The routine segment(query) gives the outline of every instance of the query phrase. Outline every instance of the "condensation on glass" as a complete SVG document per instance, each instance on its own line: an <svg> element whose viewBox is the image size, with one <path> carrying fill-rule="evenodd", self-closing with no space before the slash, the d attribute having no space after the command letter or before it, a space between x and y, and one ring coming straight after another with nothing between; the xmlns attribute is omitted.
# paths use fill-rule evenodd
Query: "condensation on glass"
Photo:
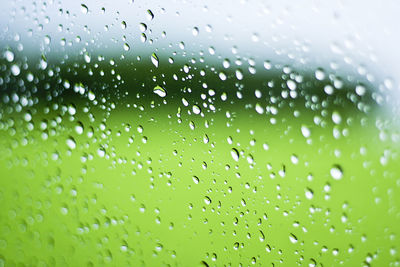
<svg viewBox="0 0 400 267"><path fill-rule="evenodd" d="M119 0L101 3L97 1L15 1L3 3L0 20L0 266L362 266L400 266L400 201L399 62L398 3L389 0L374 3L334 1L327 3L312 1L280 1L275 3L262 1L159 1Z"/></svg>

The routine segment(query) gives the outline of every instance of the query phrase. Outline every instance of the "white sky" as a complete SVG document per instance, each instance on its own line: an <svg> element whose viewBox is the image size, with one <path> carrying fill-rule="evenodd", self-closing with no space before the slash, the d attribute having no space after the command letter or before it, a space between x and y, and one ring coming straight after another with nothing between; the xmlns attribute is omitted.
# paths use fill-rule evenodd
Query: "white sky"
<svg viewBox="0 0 400 267"><path fill-rule="evenodd" d="M400 1L349 1L283 0L275 1L249 0L229 1L217 1L213 0L197 1L173 0L169 1L121 0L106 1L101 5L98 0L82 1L29 1L23 0L11 1L1 0L0 23L0 38L3 48L11 43L15 33L19 33L20 41L24 46L25 51L37 51L49 49L44 43L44 36L49 35L52 41L50 47L52 51L64 51L60 44L61 37L73 43L69 51L76 51L84 49L92 53L126 54L133 56L146 52L155 52L170 56L173 51L183 52L178 46L182 40L185 44L185 51L189 58L195 55L202 49L207 56L210 45L215 48L216 54L209 59L221 57L233 59L232 46L238 47L238 55L255 59L257 64L267 59L297 66L328 66L332 62L336 62L342 71L355 70L361 66L383 79L390 78L397 84L400 71L400 54L398 46L400 39L400 15ZM143 44L140 40L140 33L139 25L142 21L148 25L147 33L148 41ZM124 34L131 48L130 52L123 52ZM86 15L81 10L81 2L88 6L89 11ZM154 19L149 22L147 14L149 8L154 14ZM193 27L198 27L199 31L198 37L193 35ZM121 21L127 22L127 28L122 30ZM28 29L32 29L33 37L28 36ZM206 32L207 25L211 25L212 31ZM82 38L79 44L75 40L78 35ZM63 24L63 30L59 31L59 24ZM162 31L166 31L166 38L162 37ZM153 44L148 43L149 39L153 39ZM105 24L110 28L105 31ZM100 9L105 8L105 13Z"/></svg>

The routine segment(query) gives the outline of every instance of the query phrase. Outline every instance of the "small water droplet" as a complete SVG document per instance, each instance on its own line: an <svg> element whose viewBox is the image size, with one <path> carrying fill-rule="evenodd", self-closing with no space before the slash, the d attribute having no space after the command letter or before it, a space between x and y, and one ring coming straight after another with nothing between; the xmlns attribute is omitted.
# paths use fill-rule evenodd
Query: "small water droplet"
<svg viewBox="0 0 400 267"><path fill-rule="evenodd" d="M85 4L81 4L81 11L82 13L87 14L88 12L88 8Z"/></svg>
<svg viewBox="0 0 400 267"><path fill-rule="evenodd" d="M161 251L163 249L163 245L159 243L158 243L155 248L157 252L158 251Z"/></svg>
<svg viewBox="0 0 400 267"><path fill-rule="evenodd" d="M197 115L201 113L201 108L199 106L195 105L193 105L192 109L193 113Z"/></svg>
<svg viewBox="0 0 400 267"><path fill-rule="evenodd" d="M223 81L225 81L227 78L226 74L224 72L220 72L219 74L219 78Z"/></svg>
<svg viewBox="0 0 400 267"><path fill-rule="evenodd" d="M44 38L44 42L47 46L48 45L51 43L51 39L49 35L46 35Z"/></svg>
<svg viewBox="0 0 400 267"><path fill-rule="evenodd" d="M123 48L125 51L129 51L130 49L130 47L128 43L124 43Z"/></svg>
<svg viewBox="0 0 400 267"><path fill-rule="evenodd" d="M155 88L154 86L153 92L159 96L161 97L165 97L167 95L167 91L162 87L158 85Z"/></svg>
<svg viewBox="0 0 400 267"><path fill-rule="evenodd" d="M360 96L362 96L366 93L366 89L365 87L361 85L357 85L355 89L356 94Z"/></svg>
<svg viewBox="0 0 400 267"><path fill-rule="evenodd" d="M294 244L298 242L298 241L297 237L293 234L291 233L289 236L289 240Z"/></svg>
<svg viewBox="0 0 400 267"><path fill-rule="evenodd" d="M319 68L315 71L315 75L316 79L321 81L321 80L325 79L325 73L323 69Z"/></svg>
<svg viewBox="0 0 400 267"><path fill-rule="evenodd" d="M212 201L211 200L208 196L205 196L204 201L207 205L211 204Z"/></svg>
<svg viewBox="0 0 400 267"><path fill-rule="evenodd" d="M17 65L15 64L11 66L11 72L14 76L18 76L20 73L20 67Z"/></svg>
<svg viewBox="0 0 400 267"><path fill-rule="evenodd" d="M86 52L84 55L84 59L86 63L90 63L91 59L90 55Z"/></svg>
<svg viewBox="0 0 400 267"><path fill-rule="evenodd" d="M92 101L95 99L95 94L91 91L89 91L88 94L88 98L91 102Z"/></svg>
<svg viewBox="0 0 400 267"><path fill-rule="evenodd" d="M291 90L295 90L297 88L297 84L292 80L288 80L287 83L288 88Z"/></svg>
<svg viewBox="0 0 400 267"><path fill-rule="evenodd" d="M302 134L305 138L309 138L311 134L311 131L310 130L307 126L303 125L302 124L301 129Z"/></svg>
<svg viewBox="0 0 400 267"><path fill-rule="evenodd" d="M8 62L12 62L14 59L14 53L12 51L8 50L7 49L4 53L4 56Z"/></svg>
<svg viewBox="0 0 400 267"><path fill-rule="evenodd" d="M80 135L83 133L84 129L83 124L81 122L77 122L77 125L75 125L75 132Z"/></svg>
<svg viewBox="0 0 400 267"><path fill-rule="evenodd" d="M97 153L99 157L104 157L106 152L104 148L103 147L99 147L101 148L98 148Z"/></svg>
<svg viewBox="0 0 400 267"><path fill-rule="evenodd" d="M236 74L236 78L239 80L242 80L243 78L243 74L241 70L239 69L237 69L235 73Z"/></svg>
<svg viewBox="0 0 400 267"><path fill-rule="evenodd" d="M139 26L139 28L141 32L145 32L147 29L147 25L144 23L140 23Z"/></svg>
<svg viewBox="0 0 400 267"><path fill-rule="evenodd" d="M334 91L334 90L333 86L329 85L326 85L324 88L325 93L329 95L332 95Z"/></svg>
<svg viewBox="0 0 400 267"><path fill-rule="evenodd" d="M192 30L193 37L194 36L198 36L199 32L199 31L198 27L194 27Z"/></svg>
<svg viewBox="0 0 400 267"><path fill-rule="evenodd" d="M341 166L337 165L335 165L331 168L330 172L331 176L336 180L340 180L343 176L343 172Z"/></svg>
<svg viewBox="0 0 400 267"><path fill-rule="evenodd" d="M305 194L306 198L310 200L312 199L314 195L313 190L309 189L311 188L306 188Z"/></svg>
<svg viewBox="0 0 400 267"><path fill-rule="evenodd" d="M232 148L231 153L232 158L236 161L240 160L239 159L239 153L237 149L236 148Z"/></svg>
<svg viewBox="0 0 400 267"><path fill-rule="evenodd" d="M159 65L159 59L158 57L154 52L151 56L151 60L153 64L157 69Z"/></svg>
<svg viewBox="0 0 400 267"><path fill-rule="evenodd" d="M147 18L149 21L153 20L154 16L153 12L149 9L147 11Z"/></svg>
<svg viewBox="0 0 400 267"><path fill-rule="evenodd" d="M46 69L48 64L47 61L47 60L44 55L42 55L39 65L42 70L45 70Z"/></svg>
<svg viewBox="0 0 400 267"><path fill-rule="evenodd" d="M336 111L333 111L332 116L332 121L336 124L340 124L342 120L340 113Z"/></svg>
<svg viewBox="0 0 400 267"><path fill-rule="evenodd" d="M76 147L76 143L73 137L69 137L66 141L67 146L71 149L75 149Z"/></svg>

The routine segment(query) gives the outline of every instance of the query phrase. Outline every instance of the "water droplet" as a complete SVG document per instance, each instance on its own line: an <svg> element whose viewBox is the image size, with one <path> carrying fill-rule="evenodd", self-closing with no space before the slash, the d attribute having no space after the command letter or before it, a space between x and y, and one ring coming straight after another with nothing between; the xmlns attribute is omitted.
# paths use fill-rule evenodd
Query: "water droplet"
<svg viewBox="0 0 400 267"><path fill-rule="evenodd" d="M144 23L140 23L139 26L139 28L141 32L145 32L147 29L147 25Z"/></svg>
<svg viewBox="0 0 400 267"><path fill-rule="evenodd" d="M292 80L288 80L287 83L288 88L291 90L295 90L297 88L297 84Z"/></svg>
<svg viewBox="0 0 400 267"><path fill-rule="evenodd" d="M196 127L194 122L192 121L190 121L189 124L189 126L191 130L195 130Z"/></svg>
<svg viewBox="0 0 400 267"><path fill-rule="evenodd" d="M130 47L128 43L124 43L123 48L125 51L129 51L130 49Z"/></svg>
<svg viewBox="0 0 400 267"><path fill-rule="evenodd" d="M47 60L44 55L42 55L39 65L42 70L45 70L46 69L48 64L47 61Z"/></svg>
<svg viewBox="0 0 400 267"><path fill-rule="evenodd" d="M183 97L182 100L182 102L184 106L188 106L189 104L187 100L185 100L187 99Z"/></svg>
<svg viewBox="0 0 400 267"><path fill-rule="evenodd" d="M298 242L298 241L297 237L293 234L291 233L289 236L289 240L294 244Z"/></svg>
<svg viewBox="0 0 400 267"><path fill-rule="evenodd" d="M293 154L292 156L291 154L291 162L294 164L298 164L299 160L297 155Z"/></svg>
<svg viewBox="0 0 400 267"><path fill-rule="evenodd" d="M67 146L71 149L75 149L76 147L76 143L73 137L69 137L66 141Z"/></svg>
<svg viewBox="0 0 400 267"><path fill-rule="evenodd" d="M147 11L147 18L149 21L153 20L154 16L153 12L149 9Z"/></svg>
<svg viewBox="0 0 400 267"><path fill-rule="evenodd" d="M158 243L155 248L157 252L158 251L161 251L163 249L163 245L159 243Z"/></svg>
<svg viewBox="0 0 400 267"><path fill-rule="evenodd" d="M167 91L163 88L161 86L157 85L158 86L154 87L153 92L159 96L161 97L165 97L167 95Z"/></svg>
<svg viewBox="0 0 400 267"><path fill-rule="evenodd" d="M311 188L306 188L305 194L306 198L310 200L312 199L314 195L313 190L309 189Z"/></svg>
<svg viewBox="0 0 400 267"><path fill-rule="evenodd" d="M49 35L46 35L44 38L44 42L47 46L48 45L51 43L51 39Z"/></svg>
<svg viewBox="0 0 400 267"><path fill-rule="evenodd" d="M86 63L90 63L91 59L91 58L87 52L84 54L84 59Z"/></svg>
<svg viewBox="0 0 400 267"><path fill-rule="evenodd" d="M227 78L226 74L224 72L220 72L219 74L219 78L223 81L225 81Z"/></svg>
<svg viewBox="0 0 400 267"><path fill-rule="evenodd" d="M261 230L259 231L260 233L259 239L260 241L261 242L265 241L265 235Z"/></svg>
<svg viewBox="0 0 400 267"><path fill-rule="evenodd" d="M255 108L256 112L259 114L263 114L264 112L264 108L258 103L256 103Z"/></svg>
<svg viewBox="0 0 400 267"><path fill-rule="evenodd" d="M263 65L266 70L270 70L272 66L270 62L271 61L264 61Z"/></svg>
<svg viewBox="0 0 400 267"><path fill-rule="evenodd" d="M83 133L84 129L83 124L81 122L77 122L77 125L75 125L75 132L80 135Z"/></svg>
<svg viewBox="0 0 400 267"><path fill-rule="evenodd" d="M199 31L198 27L194 27L192 30L193 37L194 36L198 36L199 32Z"/></svg>
<svg viewBox="0 0 400 267"><path fill-rule="evenodd" d="M239 153L237 149L236 148L232 148L231 153L232 158L236 161L240 160L239 159Z"/></svg>
<svg viewBox="0 0 400 267"><path fill-rule="evenodd" d="M365 87L361 85L357 85L355 89L356 94L360 96L362 96L366 93L366 89Z"/></svg>
<svg viewBox="0 0 400 267"><path fill-rule="evenodd" d="M199 182L199 178L196 176L191 177L193 178L193 182L196 184L200 183Z"/></svg>
<svg viewBox="0 0 400 267"><path fill-rule="evenodd" d="M235 73L238 80L242 80L243 79L243 75L242 71L238 69L238 71L237 69Z"/></svg>
<svg viewBox="0 0 400 267"><path fill-rule="evenodd" d="M309 138L311 134L311 131L310 130L307 126L303 125L302 124L301 129L302 134L305 138Z"/></svg>
<svg viewBox="0 0 400 267"><path fill-rule="evenodd" d="M14 76L18 76L20 73L20 67L17 65L15 64L11 66L11 72Z"/></svg>
<svg viewBox="0 0 400 267"><path fill-rule="evenodd" d="M7 49L4 53L4 56L8 62L12 62L14 59L14 53L12 51L8 50Z"/></svg>
<svg viewBox="0 0 400 267"><path fill-rule="evenodd" d="M85 4L81 4L81 11L82 13L87 14L88 12L88 8Z"/></svg>
<svg viewBox="0 0 400 267"><path fill-rule="evenodd" d="M159 65L159 59L158 57L154 52L151 56L151 60L153 64L157 69Z"/></svg>
<svg viewBox="0 0 400 267"><path fill-rule="evenodd" d="M211 55L214 55L215 53L215 48L211 46L211 48L210 46L208 50Z"/></svg>
<svg viewBox="0 0 400 267"><path fill-rule="evenodd" d="M209 138L207 134L204 134L203 139L203 141L205 144L209 143Z"/></svg>
<svg viewBox="0 0 400 267"><path fill-rule="evenodd" d="M321 80L325 79L325 73L323 69L319 68L315 71L315 75L316 79L321 81Z"/></svg>
<svg viewBox="0 0 400 267"><path fill-rule="evenodd" d="M205 196L204 201L206 205L207 203L207 205L211 204L212 201L211 200L208 196Z"/></svg>
<svg viewBox="0 0 400 267"><path fill-rule="evenodd" d="M330 172L331 176L336 180L340 180L343 176L343 172L341 166L337 165L335 165L331 168Z"/></svg>
<svg viewBox="0 0 400 267"><path fill-rule="evenodd" d="M121 22L121 27L122 29L126 29L127 27L127 23L124 21Z"/></svg>
<svg viewBox="0 0 400 267"><path fill-rule="evenodd" d="M97 152L98 156L102 158L103 157L105 156L106 152L104 148L103 147L99 147L101 148L98 148Z"/></svg>
<svg viewBox="0 0 400 267"><path fill-rule="evenodd" d="M89 91L88 94L88 98L91 102L92 101L95 99L95 94L91 91Z"/></svg>
<svg viewBox="0 0 400 267"><path fill-rule="evenodd" d="M324 88L325 93L329 95L332 95L334 91L334 88L330 85L326 85Z"/></svg>
<svg viewBox="0 0 400 267"><path fill-rule="evenodd" d="M193 105L192 109L193 113L197 115L201 113L201 108L199 106L195 105Z"/></svg>
<svg viewBox="0 0 400 267"><path fill-rule="evenodd" d="M333 111L332 116L332 121L336 124L340 124L342 120L341 115L340 116L339 112L335 111Z"/></svg>

